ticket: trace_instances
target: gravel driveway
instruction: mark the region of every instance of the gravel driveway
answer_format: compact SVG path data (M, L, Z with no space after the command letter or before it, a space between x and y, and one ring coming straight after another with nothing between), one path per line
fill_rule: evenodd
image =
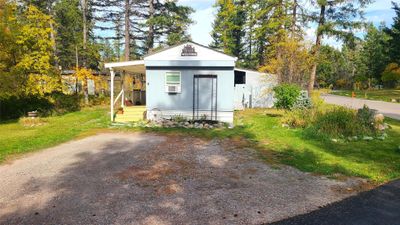
M351 195L346 189L358 184L357 180L337 181L301 172L290 167L272 168L258 159L255 152L249 149L237 149L231 146L229 141L206 141L198 138L132 133L106 133L67 143L26 156L11 163L0 165L0 224L158 224L162 225L183 224L258 224L281 220L298 214L307 213L331 202L340 200Z

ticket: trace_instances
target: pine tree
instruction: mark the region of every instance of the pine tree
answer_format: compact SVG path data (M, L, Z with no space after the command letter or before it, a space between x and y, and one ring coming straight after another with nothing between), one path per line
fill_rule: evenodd
M244 0L218 0L214 7L216 7L218 11L216 18L213 24L213 29L211 35L213 38L213 42L209 45L212 47L222 49L225 53L230 54L239 58L239 59L243 59L245 31L246 17L246 6Z
M396 63L400 65L400 7L398 3L392 2L393 8L397 16L393 18L393 24L391 28L386 28L385 31L390 38L389 42L388 40L389 54L390 60L392 63Z
M389 53L390 49L388 46L389 36L383 31L384 27L382 24L378 29L371 23L367 28L367 32L363 43L362 44L362 48L360 53L360 57L362 57L363 64L367 67L366 72L366 76L370 79L374 78L377 82L381 81L381 75L385 68L388 63L390 63Z
M356 18L362 17L362 10L365 6L371 2L371 0L353 0L349 1L337 0L317 0L316 5L319 10L318 14L314 16L316 18L315 21L318 25L316 35L315 45L313 49L312 54L314 58L318 58L323 36L331 36L335 37L339 39L350 40L354 38L354 34L353 30L356 28L360 28L363 24ZM310 95L313 90L316 78L316 74L318 63L316 60L312 66L311 73L308 86L308 91Z

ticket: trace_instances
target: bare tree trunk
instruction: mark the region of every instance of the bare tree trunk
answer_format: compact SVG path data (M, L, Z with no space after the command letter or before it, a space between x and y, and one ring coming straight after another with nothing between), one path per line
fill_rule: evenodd
M148 51L151 52L154 46L154 28L153 21L151 21L151 22L149 26L147 41L147 43ZM149 19L151 20L154 18L155 9L154 8L154 0L148 0L149 4Z
M50 21L49 26L51 30L50 34L50 38L52 42L53 54L56 55L57 47L56 45L55 30L53 22L51 22ZM52 19L54 19L53 5L50 5L48 9L49 15L51 15ZM57 58L55 58L55 66L58 71L59 67L59 66Z
M125 19L125 61L129 61L130 51L130 19L129 21L130 13L130 0L125 0L125 13L124 11Z
M84 54L86 54L87 44L87 0L81 0L82 7L82 11L83 27L83 44ZM86 66L86 57L83 57L83 65ZM85 100L86 102L86 99Z
M317 58L319 54L321 43L322 38L323 34L321 30L321 28L324 24L325 22L325 9L326 11L325 5L321 5L321 7L319 21L318 25L317 32L316 42L312 53L314 60L311 71L310 78L308 86L308 93L310 97L313 90L316 77L316 72L318 64L317 62Z
M276 57L279 63L283 61L282 52L282 48L280 45L283 40L283 33L282 33L285 28L283 22L279 25L279 27L277 35L277 41L276 45L277 45L276 53ZM279 14L282 14L284 13L283 5L283 1L281 0L279 1L278 10ZM279 67L277 71L277 76L280 77L281 80L283 80L283 74L282 67ZM282 15L278 15L280 16Z

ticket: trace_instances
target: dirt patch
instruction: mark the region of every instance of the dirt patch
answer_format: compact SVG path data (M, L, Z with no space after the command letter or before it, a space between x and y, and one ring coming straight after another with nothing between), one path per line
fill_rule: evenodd
M331 187L332 190L337 193L342 194L352 194L367 191L371 190L376 187L377 187L376 185L370 182L357 179L359 181L347 187L345 187L338 185ZM348 177L347 179L349 179ZM356 179L355 177L354 179Z
M150 181L157 180L166 176L170 174L175 173L177 172L177 168L172 168L167 161L160 161L155 164L150 168L146 169L142 169L136 166L132 166L125 170L116 174L116 175L120 180L124 181L129 179L133 179L143 181Z

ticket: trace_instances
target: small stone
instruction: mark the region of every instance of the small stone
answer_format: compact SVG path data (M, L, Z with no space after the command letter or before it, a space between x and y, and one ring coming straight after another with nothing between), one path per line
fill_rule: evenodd
M374 117L374 119L375 123L380 124L382 124L384 120L384 118L385 118L383 114L379 113L380 114L376 114Z
M365 136L364 135L363 140L368 141L374 140L373 139L373 137Z
M385 140L387 138L384 136L380 136L376 138L380 140Z

